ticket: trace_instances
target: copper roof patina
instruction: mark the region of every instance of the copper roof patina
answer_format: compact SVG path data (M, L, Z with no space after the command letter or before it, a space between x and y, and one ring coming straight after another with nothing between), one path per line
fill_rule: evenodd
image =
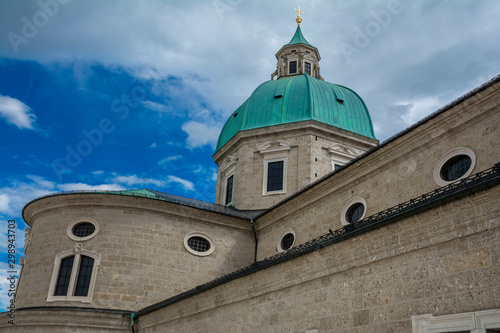
M216 148L216 152L223 146L235 135L241 131L303 121L314 120L370 138L375 139L373 127L370 115L364 102L357 93L346 87L314 78L305 74L265 82L259 86L245 102L229 117L220 134Z

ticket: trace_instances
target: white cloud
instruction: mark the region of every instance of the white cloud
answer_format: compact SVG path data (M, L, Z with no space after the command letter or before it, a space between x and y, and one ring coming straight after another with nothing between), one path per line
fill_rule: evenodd
M150 101L143 101L142 103L146 108L159 112L168 112L169 110L167 106L162 104Z
M188 121L182 125L182 130L188 134L187 143L189 148L201 147L208 144L215 148L221 128L218 126L209 126L205 124L199 122L193 121Z
M112 183L113 182L125 184L128 186L137 186L135 185L144 186L150 184L156 185L157 186L162 187L166 185L166 182L162 180L155 179L149 178L141 178L136 175L130 175L126 176L120 175L118 175L111 179Z
M180 155L174 155L172 156L171 156L164 158L158 162L158 165L164 165L168 163L169 162L181 159L184 156Z
M104 171L102 170L99 170L91 172L93 175L100 175L104 174Z
M54 183L46 180L41 177L32 175L28 176L29 182L23 182L13 181L11 186L0 188L0 214L4 214L13 217L19 216L23 206L30 201L36 198L50 193L55 191Z
M83 183L68 183L64 184L60 184L57 186L58 190L67 192L70 191L116 191L125 190L126 188L120 185L116 184L109 184L91 185Z
M406 126L411 125L420 120L431 113L436 110L441 106L442 106L442 102L438 98L434 97L429 97L425 98L421 98L416 100L410 101L402 101L396 104L398 106L403 106L407 108L407 112L400 116Z
M156 143L152 143L150 146L150 148L154 149L155 147L156 149L157 145Z
M34 129L33 125L36 120L36 116L32 113L32 109L28 106L22 102L14 98L7 96L0 95L0 116L4 118L7 122L16 126L21 129Z
M17 180L11 181L12 185L0 188L0 213L8 217L19 217L24 206L25 205L32 200L42 196L57 192L66 191L95 191L118 190L125 190L126 188L122 185L110 183L111 184L105 184L93 185L82 183L74 183L56 184L55 182L49 181L40 176L34 175L26 175L27 181L19 181Z
M168 177L169 182L173 182L181 184L186 190L194 191L194 184L190 181L184 179L171 175Z

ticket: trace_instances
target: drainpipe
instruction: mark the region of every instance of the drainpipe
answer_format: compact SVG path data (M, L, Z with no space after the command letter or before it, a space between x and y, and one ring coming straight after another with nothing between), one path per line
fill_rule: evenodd
M252 229L254 233L255 243L254 262L254 263L257 262L257 254L258 244L258 240L255 228L253 219L251 219L251 223Z
M130 320L132 331L134 333L135 333L134 324L135 326L135 313L132 313L130 316Z

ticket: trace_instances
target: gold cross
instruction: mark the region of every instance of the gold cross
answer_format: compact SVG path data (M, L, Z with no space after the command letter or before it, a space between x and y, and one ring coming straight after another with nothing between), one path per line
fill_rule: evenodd
M299 27L302 20L300 16L301 13L303 13L300 9L300 7L297 8L299 9L293 9L298 12L298 18L297 16L296 21L298 25Z
M293 9L298 12L298 18L300 18L300 14L303 13L300 9L300 7L297 8L299 9Z

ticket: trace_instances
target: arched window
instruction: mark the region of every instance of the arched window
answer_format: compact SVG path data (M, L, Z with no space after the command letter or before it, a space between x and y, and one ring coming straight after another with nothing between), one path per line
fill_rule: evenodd
M77 243L74 250L70 250L59 253L56 257L54 265L54 270L47 300L48 302L61 301L74 301L89 302L91 301L97 273L97 269L100 259L99 255L90 251L83 249L81 244Z

